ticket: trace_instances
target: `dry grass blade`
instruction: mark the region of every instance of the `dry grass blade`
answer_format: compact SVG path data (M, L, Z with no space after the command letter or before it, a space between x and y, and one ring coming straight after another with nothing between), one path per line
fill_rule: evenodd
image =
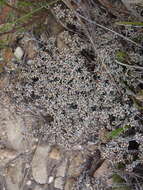
M108 28L102 25L97 23L97 22L91 20L86 17L81 15L82 14L77 13L78 16L86 21L88 21L88 22L97 26L114 34L118 36L131 43L135 45L140 48L143 48L143 46L135 42L127 37L124 36L115 31Z
M131 65L125 64L119 61L115 60L116 63L123 66L131 68L140 69L138 70L143 70L143 67L134 65Z

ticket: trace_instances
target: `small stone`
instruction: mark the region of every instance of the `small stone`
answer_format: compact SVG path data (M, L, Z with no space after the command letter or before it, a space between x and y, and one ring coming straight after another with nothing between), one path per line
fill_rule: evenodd
M26 184L29 186L33 183L29 180L29 182L28 180Z
M31 167L30 166L27 162L25 165L26 170L27 169Z
M90 187L90 184L86 184L86 187Z
M22 160L19 159L19 161L18 159L14 166L11 165L6 168L6 179L5 177L6 181L7 189L10 190L19 190L20 184L22 180L23 176L23 172L22 171L23 167L22 167L23 165Z
M0 158L2 158L2 157L9 160L14 159L16 157L17 153L15 150L9 149L5 149L1 150L0 148Z
M57 168L57 172L56 176L59 177L65 177L66 170L67 164L67 160L66 160L64 161L63 161L61 165Z
M69 178L66 180L65 189L63 190L72 190L73 186L74 186L75 180L74 178Z
M59 160L61 157L60 149L57 147L53 147L49 154L49 158L57 160Z
M62 177L59 177L55 179L54 187L62 190L64 185L64 182Z
M47 179L48 175L47 170L47 161L48 155L50 148L49 146L40 145L37 149L32 162L32 171L33 177L37 183L42 184L43 184L47 183Z
M57 37L57 47L59 50L63 50L63 49L67 48L67 46L64 41L64 35L63 34L65 33L61 32Z
M94 152L97 148L97 145L93 143L89 142L87 146L87 148L90 152Z
M74 177L78 177L82 171L82 167L81 167L84 162L84 160L83 156L81 152L78 153L71 158L71 162L68 170L68 175Z
M38 48L36 42L33 40L29 40L25 46L27 47L25 47L26 49L27 58L29 59L34 59L37 54L37 50Z
M52 177L51 175L48 180L48 184L52 183L54 179L53 175Z
M20 60L21 58L22 60L22 58L24 54L24 53L21 47L17 47L15 50L14 54L16 58Z
M16 116L14 117L16 118L7 119L5 122L5 123L7 130L8 141L12 147L14 149L21 152L21 151L25 151L26 145L26 143L23 137L23 125L24 127L22 119ZM9 117L9 112L8 115Z
M43 188L39 186L37 186L33 189L36 190L43 190Z
M102 177L108 174L109 172L109 161L105 160L101 166L95 171L93 176L97 178Z

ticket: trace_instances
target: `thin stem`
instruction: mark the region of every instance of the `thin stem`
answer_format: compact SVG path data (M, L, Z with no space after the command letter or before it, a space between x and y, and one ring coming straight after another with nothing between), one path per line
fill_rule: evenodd
M11 23L8 24L14 25L18 23L20 21L22 21L27 18L31 16L35 13L43 9L43 8L47 8L48 6L48 9L50 5L54 5L52 4L59 2L57 1L62 1L60 0L56 0L50 3L47 4L49 5L44 5L36 9L35 9L29 13L21 17L15 21ZM14 29L4 32L0 33L0 37L2 35L11 33L16 31L16 29ZM20 28L19 26L18 28Z
M111 32L116 35L124 39L125 40L126 40L141 48L143 48L143 46L126 37L113 30L110 29L100 24L98 24L98 23L87 18L78 13L76 13L77 15L86 21L87 21L101 28Z
M27 13L27 12L21 9L19 9L15 7L14 7L8 3L6 2L5 1L5 5L10 8L19 13L23 13L21 12L26 13Z
M125 64L116 60L115 61L116 63L123 66L127 67L132 68L143 70L143 67L139 66L131 65Z

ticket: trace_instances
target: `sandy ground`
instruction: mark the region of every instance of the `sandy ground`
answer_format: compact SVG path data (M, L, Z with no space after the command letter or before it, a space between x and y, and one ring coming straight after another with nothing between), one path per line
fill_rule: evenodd
M98 189L111 189L112 184L116 186L125 183L122 189L134 189L133 183L135 174L137 173L140 181L141 172L138 171L138 166L142 167L141 163L142 157L142 143L141 114L134 104L132 96L136 96L129 85L139 88L140 83L135 77L141 75L135 69L131 71L117 63L117 52L122 51L127 51L128 55L125 61L136 64L141 67L142 59L142 55L140 49L136 45L121 38L109 31L101 29L88 21L84 23L87 28L83 28L83 24L79 23L74 13L67 8L60 6L54 6L53 11L60 20L70 30L66 30L62 24L57 24L57 19L50 13L44 23L46 30L40 34L28 32L23 34L17 44L14 45L12 58L1 75L0 90L1 101L0 108L0 166L1 170L0 177L0 189L13 190L47 190L66 189L64 190L81 189L85 190ZM100 23L113 29L117 29L120 33L120 28L115 27L114 22L118 19L114 12L106 12L96 4L88 18L92 17L96 19L100 18ZM125 28L121 31L132 37L138 37L138 32L129 28ZM113 172L116 172L120 178L120 184L116 184L113 179ZM118 163L124 165L123 171L118 169ZM85 10L84 5L81 14L84 18ZM131 178L129 171L135 173Z

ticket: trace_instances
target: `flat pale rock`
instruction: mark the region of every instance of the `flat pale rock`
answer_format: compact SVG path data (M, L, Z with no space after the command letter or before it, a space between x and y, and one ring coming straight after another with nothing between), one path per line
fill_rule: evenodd
M24 139L23 133L23 129L24 125L22 119L16 116L14 118L10 118L5 121L5 123L7 130L8 141L9 143L12 147L14 149L21 152L24 151L25 151L26 147L26 141Z
M4 160L2 159L6 160L10 160L15 158L17 154L18 153L14 150L8 149L0 149L0 159Z
M47 182L48 175L47 170L47 164L48 154L50 150L50 146L42 145L38 146L38 147L35 153L32 163L32 173L33 177L37 183L42 184L46 184Z
M60 51L67 48L69 47L65 44L64 39L64 35L63 34L65 33L61 32L57 37L57 47Z
M61 177L57 177L59 178L56 178L54 183L54 187L58 189L63 190L64 186L64 179Z
M73 186L74 186L75 180L74 178L68 178L66 181L66 183L64 189L65 190L72 190Z
M67 166L67 160L64 160L61 164L57 169L57 171L56 176L59 177L65 177L66 170Z
M49 154L49 158L56 160L60 160L61 156L61 153L59 147L54 146L51 150Z
M108 174L109 170L109 161L105 160L101 166L95 171L93 176L97 178L100 177L102 177Z
M22 58L24 54L24 52L21 47L17 47L15 50L14 54L17 59L22 59Z
M30 59L34 59L37 54L38 50L37 51L38 48L36 42L34 40L30 40L26 43L25 44L25 52L27 56L27 59L32 60Z
M48 180L48 184L50 184L54 181L54 177L52 176L50 176Z
M36 190L43 190L43 188L41 187L37 186L33 189Z
M18 190L20 189L20 185L23 177L22 166L22 160L17 160L16 164L13 166L9 166L7 167L6 176L6 181L7 189L10 190Z

